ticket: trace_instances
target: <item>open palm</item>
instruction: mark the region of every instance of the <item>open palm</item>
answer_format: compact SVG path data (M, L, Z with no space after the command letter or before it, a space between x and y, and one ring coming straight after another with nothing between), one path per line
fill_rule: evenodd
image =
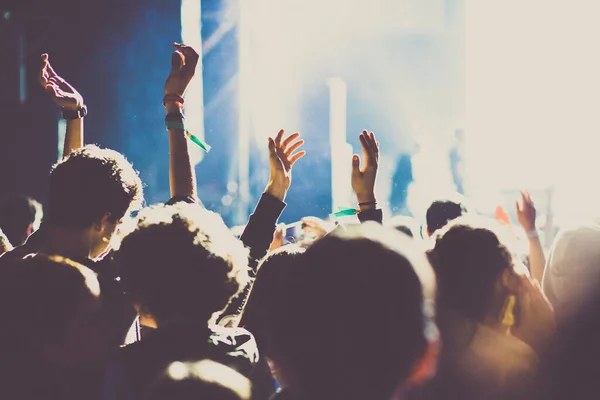
M56 104L65 109L76 110L83 106L83 98L78 91L55 72L50 64L48 54L42 54L42 64L39 77L39 81L42 86Z

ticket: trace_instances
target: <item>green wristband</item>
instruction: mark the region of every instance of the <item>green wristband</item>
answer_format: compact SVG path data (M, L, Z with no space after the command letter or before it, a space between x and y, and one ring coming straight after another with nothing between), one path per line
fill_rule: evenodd
M180 129L185 130L185 126L183 122L177 121L166 121L166 126L167 130L172 129Z
M179 129L184 130L185 134L190 140L201 148L206 152L208 152L211 150L211 146L201 140L190 132L186 130L183 122L177 121L166 121L166 126L167 130L172 129Z
M346 209L342 209L338 211L331 214L330 213L330 217L336 218L339 217L350 216L358 214L359 212L358 210L350 208Z

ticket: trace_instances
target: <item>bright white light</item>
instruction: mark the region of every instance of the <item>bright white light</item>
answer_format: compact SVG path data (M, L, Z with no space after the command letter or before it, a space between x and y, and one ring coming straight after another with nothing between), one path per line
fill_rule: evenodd
M216 383L224 386L234 391L241 399L249 399L251 394L251 385L249 380L238 372L226 366L210 360L203 360L193 364L193 369L196 375L201 379L207 382Z
M201 140L204 140L204 113L203 90L203 68L202 57L200 57L194 79L190 82L185 96L186 122L186 128ZM201 0L181 0L181 35L183 43L192 47L202 54L201 17ZM204 153L200 147L190 142L189 147L193 164L197 164L202 160Z
M330 98L330 136L332 175L332 211L335 212L339 207L344 208L354 204L352 197L352 190L349 177L351 176L351 167L352 147L347 143L346 136L346 123L347 87L345 82L339 78L333 78L329 80Z
M167 372L168 374L173 380L182 380L189 376L189 372L188 369L184 363L180 362L175 362L169 365Z
M497 188L518 187L543 187L553 183L556 188L556 211L558 219L580 218L597 212L597 205L600 200L600 186L585 181L600 165L598 156L600 125L597 108L600 85L600 59L593 50L600 32L596 20L600 7L599 2L551 2L540 0L517 1L469 0L467 14L467 61L466 65L467 87L467 113L469 120L467 144L471 178L479 186L478 193L497 192Z

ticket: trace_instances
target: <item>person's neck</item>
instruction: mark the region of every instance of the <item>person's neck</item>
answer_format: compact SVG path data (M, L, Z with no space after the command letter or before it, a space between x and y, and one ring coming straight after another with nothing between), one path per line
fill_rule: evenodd
M53 226L48 226L44 235L44 238L39 251L46 254L55 254L74 259L81 259L89 257L90 247L89 241L85 230L76 230Z

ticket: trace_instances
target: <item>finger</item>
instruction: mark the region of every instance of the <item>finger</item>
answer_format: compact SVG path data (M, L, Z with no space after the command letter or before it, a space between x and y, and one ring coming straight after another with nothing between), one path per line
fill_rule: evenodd
M352 175L354 176L359 174L360 172L360 159L359 155L355 154L354 154L352 158Z
M289 158L291 154L304 144L304 140L299 140L287 148L285 152L285 156Z
M282 142L281 147L285 149L289 144L300 136L301 135L297 132L295 133L294 133L288 137Z
M55 71L53 69L51 65L49 59L49 57L46 53L46 61L45 68L47 72L49 77L56 77L57 75Z
M46 84L44 88L46 92L53 96L53 97L58 98L59 96L59 88L52 84Z
M532 205L533 207L533 201L529 192L527 190L526 194L528 203Z
M366 130L362 132L359 137L363 149L369 149L370 147L369 139L367 131Z
M365 162L365 164L369 164L371 156L371 154L369 146L367 140L366 135L361 135L360 138L361 144L363 151L363 155Z
M51 79L55 80L58 84L59 88L67 92L72 92L70 93L78 94L77 90L64 79L57 75L52 78Z
M38 76L38 80L41 85L45 88L45 87L48 83L48 73L46 69L47 67L47 61L48 55L44 53L44 54L41 55L41 59L42 63L40 68L40 72Z
M282 139L284 134L284 130L282 129L281 129L276 136L275 140L275 144L277 148L281 147L281 139Z
M276 148L276 146L274 141L270 136L268 139L268 146L270 157L277 157Z
M306 155L306 153L305 151L301 151L293 155L289 158L289 162L290 166L293 166L296 162L297 161Z
M172 71L178 71L182 68L184 61L184 57L182 53L177 50L173 52L172 57L171 64L172 62Z
M370 132L369 137L370 141L369 145L372 152L372 153L376 154L379 152L379 148L378 143L376 140L373 132Z
M174 43L173 46L185 56L184 68L186 72L192 75L194 74L197 64L199 60L199 54L190 46L185 45L176 43Z
M515 207L518 215L519 214L521 213L521 209L519 200L516 200L515 203Z

